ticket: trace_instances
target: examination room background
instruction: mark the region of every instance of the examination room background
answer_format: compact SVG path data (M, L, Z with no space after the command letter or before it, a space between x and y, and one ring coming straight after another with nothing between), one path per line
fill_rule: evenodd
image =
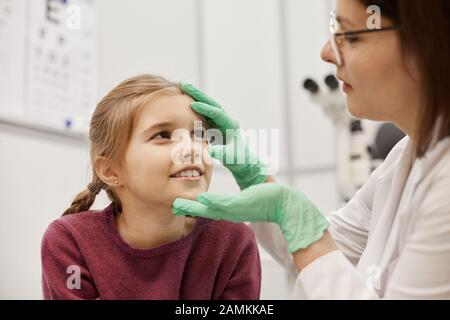
M312 103L300 84L309 76L321 79L333 69L320 60L319 52L328 35L328 16L332 1L292 0L93 0L96 8L98 100L116 84L127 77L143 73L161 74L171 80L192 82L220 102L234 118L238 119L242 128L280 129L280 168L276 180L296 186L307 194L323 212L330 212L340 205L336 186L333 135L333 127L320 108ZM60 216L69 205L75 194L84 189L90 180L88 145L81 141L2 123L0 127L0 215L0 299L41 299L40 241L48 224ZM288 299L290 289L280 267L265 253L261 251L263 271L261 299ZM237 192L237 188L230 174L221 167L215 169L210 191ZM94 209L103 208L108 202L104 192L95 203Z

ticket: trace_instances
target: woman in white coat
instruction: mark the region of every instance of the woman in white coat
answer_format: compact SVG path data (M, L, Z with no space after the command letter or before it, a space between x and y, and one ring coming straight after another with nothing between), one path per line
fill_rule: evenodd
M241 164L228 161L223 163L231 171L242 191L238 195L200 194L196 201L176 199L173 208L174 214L251 222L259 241L271 255L295 276L294 298L303 299L450 299L450 85L450 2L446 0L425 1L421 0L337 0L330 24L331 38L323 49L322 59L336 65L338 78L343 81L349 111L354 117L394 123L408 135L396 145L382 165L373 174L345 207L324 216L299 190L274 183L274 178L264 175L264 165L257 160ZM223 132L227 129L238 129L239 125L213 100L189 85L183 85L183 90L197 101L192 104L193 109L208 118L214 126ZM254 159L237 131L225 145L212 147L211 152L212 157L223 159L230 147L245 153L248 160ZM378 5L382 13L381 27L368 28L369 15L366 8L370 5Z

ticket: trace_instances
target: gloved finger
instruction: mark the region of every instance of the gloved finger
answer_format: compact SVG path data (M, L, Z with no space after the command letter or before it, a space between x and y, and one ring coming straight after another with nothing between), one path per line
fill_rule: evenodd
M218 160L222 163L224 163L225 159L224 158L226 150L226 147L223 145L215 145L217 146L212 145L208 147L208 151L211 157Z
M188 200L187 199L177 198L174 202L172 208L172 213L177 216L188 215L198 217L202 217L211 219L216 220L220 220L221 218L220 214L216 211L196 201Z
M178 211L194 213L198 212L199 213L204 213L207 208L206 206L196 201L190 200L189 199L177 198L173 203L172 208L173 213L177 213L173 211Z
M239 210L243 212L247 211L251 211L251 208L248 208L248 202L242 192L238 194L234 195L230 195L207 192L201 194L197 196L197 201L206 206L210 208L218 211L222 211L230 215L236 214L235 210Z
M230 214L222 210L214 209L204 205L198 202L179 198L180 199L176 199L172 208L172 213L177 216L187 215L196 217L200 217L209 219L214 220L225 220L233 222L240 222L245 221L239 217L234 214Z
M182 91L188 95L196 101L205 103L213 106L218 108L222 107L213 99L207 95L202 92L191 84L186 84L182 83L181 86Z
M236 169L251 162L244 159L238 154L241 150L235 150L235 145L209 145L208 148L208 152L211 157L219 161L220 163L233 172L233 168Z
M230 119L228 115L224 110L202 102L193 102L191 106L194 111L212 120L217 126L222 127L228 123Z

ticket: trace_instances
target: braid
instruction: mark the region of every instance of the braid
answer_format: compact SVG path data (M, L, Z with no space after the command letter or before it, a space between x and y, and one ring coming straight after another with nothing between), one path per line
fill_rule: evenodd
M76 195L75 199L72 201L71 206L61 215L63 216L75 213L86 211L90 209L95 200L96 196L101 190L105 188L105 184L101 180L96 177L94 177L93 181L89 184L85 190Z

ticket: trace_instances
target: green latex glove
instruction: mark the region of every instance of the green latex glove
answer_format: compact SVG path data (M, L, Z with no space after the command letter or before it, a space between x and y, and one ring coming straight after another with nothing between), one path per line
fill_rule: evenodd
M264 183L247 188L236 195L225 195L210 193L202 193L197 197L197 201L193 201L179 198L174 201L172 211L176 215L186 215L202 217L217 220L226 220L234 222L272 222L278 224L288 244L288 250L292 253L309 246L322 238L324 232L329 226L328 221L307 197L297 189L279 184L271 183Z
M239 123L230 117L219 104L190 84L181 84L181 90L195 100L192 104L192 109L199 114L206 118L208 129L214 128L219 130L222 133L224 144L212 145L208 149L211 156L221 162L226 168L230 170L241 190L253 185L259 184L266 181L267 177L268 166L263 163L255 156L251 152L245 143L239 130Z

